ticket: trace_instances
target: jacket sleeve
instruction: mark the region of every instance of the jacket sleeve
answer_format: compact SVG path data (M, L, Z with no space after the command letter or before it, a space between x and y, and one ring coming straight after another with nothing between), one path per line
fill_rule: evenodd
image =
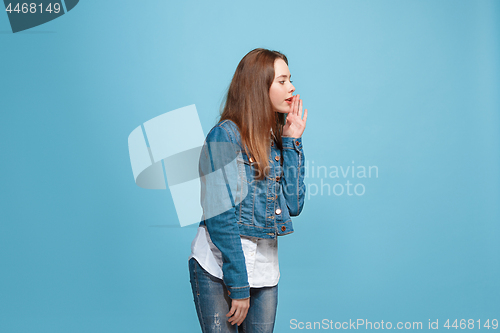
M302 144L302 138L282 137L283 149L283 192L290 215L291 216L298 216L302 210L304 203L305 193L304 174L305 176L304 163L305 159Z
M244 254L242 248L240 235L236 217L235 198L237 194L238 170L236 159L236 150L226 129L216 126L211 130L206 139L200 157L201 202L206 226L213 244L220 250L222 257L223 280L229 292L229 297L233 299L242 299L250 296L250 288L247 274Z

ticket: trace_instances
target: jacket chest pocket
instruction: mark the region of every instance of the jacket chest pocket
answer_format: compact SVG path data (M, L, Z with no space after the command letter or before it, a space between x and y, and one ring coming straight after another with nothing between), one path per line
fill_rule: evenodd
M255 175L257 171L256 169L257 169L254 161L250 162L250 161L248 157L244 152L240 152L238 155L237 160L239 175L242 180L249 184L251 184L255 182Z

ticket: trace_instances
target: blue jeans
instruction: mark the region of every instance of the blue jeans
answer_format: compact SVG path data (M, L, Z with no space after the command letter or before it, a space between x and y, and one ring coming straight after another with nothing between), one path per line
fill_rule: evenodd
M226 315L229 311L231 307L231 300L228 295L227 289L222 280L213 276L204 270L193 257L189 261L190 280L195 304L198 317L203 333L233 333L237 332L252 333L269 333L273 332L277 306L277 285L272 287L254 288L250 288L250 307L246 317L239 328L235 325L230 324Z

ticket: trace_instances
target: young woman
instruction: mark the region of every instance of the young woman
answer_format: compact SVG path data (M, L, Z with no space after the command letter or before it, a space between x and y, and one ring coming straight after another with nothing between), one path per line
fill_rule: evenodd
M208 133L200 158L201 199L204 215L192 244L192 252L189 258L190 280L199 321L203 332L237 332L237 327L244 332L273 332L277 303L277 286L279 278L277 247L277 236L293 233L290 216L297 216L302 210L305 192L304 179L304 156L301 137L306 125L307 109L302 112L302 102L299 95L292 96L295 89L291 81L287 58L281 53L265 49L254 49L240 61L228 90L223 111L219 123Z

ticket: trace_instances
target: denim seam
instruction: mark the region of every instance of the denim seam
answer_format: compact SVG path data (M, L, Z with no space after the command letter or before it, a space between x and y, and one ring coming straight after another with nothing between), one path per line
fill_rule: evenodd
M243 193L243 186L244 188L243 179L243 174L240 173L240 181L241 179L240 188L240 200L238 212L239 210L239 212L237 221L241 221L242 212L243 200L244 202ZM243 173L245 173L245 167L243 164ZM247 187L247 197L248 195L248 185ZM238 168L239 166L241 164L238 164ZM246 179L246 174L245 177Z
M237 128L237 125L233 122L227 119L225 120L218 125L224 128L226 127L222 126L222 125L227 123L231 132L233 133L233 137L229 136L233 144L234 142L233 138L235 138L237 137L234 127L231 123L233 123ZM235 143L238 144L241 148L241 144L238 142ZM226 131L227 133L227 130Z
M249 284L248 286L238 287L228 287L231 289L237 289L250 288Z
M266 185L266 203L265 207L266 217L266 224L267 226L267 221L268 221L267 217L268 207L268 202L267 197L269 196L269 192L270 184L271 180L268 179L266 183L267 187ZM274 227L275 223L273 220L273 225Z
M300 192L299 185L300 172L301 162L301 152L299 152L298 164L297 175L297 186L296 184L297 192L297 213L299 213L299 207L300 209L299 202L299 190Z
M199 320L201 321L202 325L201 324L203 333L205 333L205 324L203 318L204 318L202 313L200 301L200 293L198 279L197 265L199 265L196 261L193 266L194 266L193 270L194 272L196 291L196 296L197 300L196 304L200 314L200 316ZM197 260L195 259L194 259L195 261Z
M242 222L237 222L237 223L242 225L245 226L251 226L255 228L267 229L274 228L271 226L272 227L266 226L260 226L253 224L249 224Z
M242 198L243 196L243 180L241 184L242 187L241 192L241 197L240 195L241 200L239 204L239 219L236 221L241 221L242 217L242 211L243 203L244 199ZM247 190L247 196L248 194L248 188Z
M255 199L256 197L255 192L257 188L257 184L253 184L256 186L253 186L254 190L252 194L252 205L251 209L252 213L252 217L251 221L253 222L255 217ZM253 223L251 224L255 226L255 224Z

